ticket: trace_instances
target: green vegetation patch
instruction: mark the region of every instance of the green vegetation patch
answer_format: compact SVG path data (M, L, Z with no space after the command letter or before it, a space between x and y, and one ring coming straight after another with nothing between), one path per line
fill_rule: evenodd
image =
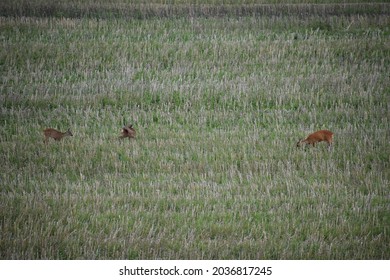
M390 167L389 128L390 80L389 4L383 3L351 3L340 5L330 1L318 5L314 0L291 6L273 2L237 1L174 1L168 5L158 2L119 3L115 1L46 2L42 1L2 1L0 5L0 156L0 259L389 259L389 173ZM330 152L326 144L320 143L314 148L296 149L296 142L319 128L334 131L334 144ZM47 126L65 132L69 127L74 136L45 144L43 131ZM131 123L138 133L135 139L118 139L122 127Z

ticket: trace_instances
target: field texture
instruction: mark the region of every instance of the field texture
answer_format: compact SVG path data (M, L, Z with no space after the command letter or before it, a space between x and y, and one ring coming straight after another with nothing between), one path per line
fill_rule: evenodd
M257 1L130 1L40 1L4 0L0 7L0 259L390 259L390 3L363 3L335 4L339 1L304 1L291 5ZM334 131L334 147L329 151L323 143L307 150L294 147L297 141L320 128ZM70 128L74 136L44 144L43 129L48 127L65 131ZM137 139L118 139L122 126L131 123L137 131Z

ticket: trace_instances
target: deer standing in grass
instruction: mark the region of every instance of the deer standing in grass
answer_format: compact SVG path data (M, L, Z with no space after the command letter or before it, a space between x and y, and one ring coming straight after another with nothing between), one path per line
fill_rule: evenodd
M316 143L324 141L328 143L328 148L330 149L331 145L332 147L333 137L334 133L328 130L319 130L307 136L307 138L302 140L299 140L297 144L297 147L299 147L303 145L312 145L314 148Z
M57 141L60 141L63 137L68 136L73 136L73 135L69 129L65 132L64 133L52 128L48 128L43 131L45 136L45 138L44 143L45 141L46 145L50 137Z
M134 128L133 128L131 124L126 126L125 125L122 129L122 133L121 131L122 135L118 138L122 139L125 138L129 138L130 141L131 138L135 138L136 134L136 132Z

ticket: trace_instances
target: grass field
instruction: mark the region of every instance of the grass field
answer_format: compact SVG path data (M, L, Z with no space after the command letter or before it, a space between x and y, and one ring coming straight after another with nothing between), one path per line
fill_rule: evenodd
M293 1L294 5L278 4L282 1L134 1L127 5L124 1L39 1L5 0L0 3L0 259L390 259L390 4L352 1L340 5L335 1ZM334 145L330 153L324 143L309 149L296 149L295 142L319 128L334 131ZM42 130L48 126L64 131L69 127L75 136L45 145ZM137 131L137 139L118 141L122 125L132 123Z

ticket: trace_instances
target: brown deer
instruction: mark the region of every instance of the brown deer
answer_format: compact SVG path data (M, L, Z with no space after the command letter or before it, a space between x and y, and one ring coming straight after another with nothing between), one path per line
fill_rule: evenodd
M333 137L334 133L328 130L319 130L307 136L307 138L302 140L299 140L297 144L297 147L299 147L303 145L312 145L314 148L316 143L324 141L328 143L328 148L330 148L332 144L333 140Z
M73 136L73 135L69 128L65 133L64 131L64 133L52 128L48 128L43 131L44 133L45 138L44 142L47 143L49 139L49 138L53 138L56 141L60 141L63 137L68 136Z
M118 138L122 139L125 138L129 138L129 141L131 138L135 138L136 134L136 132L131 123L130 125L124 126L122 129L121 133L122 135Z

